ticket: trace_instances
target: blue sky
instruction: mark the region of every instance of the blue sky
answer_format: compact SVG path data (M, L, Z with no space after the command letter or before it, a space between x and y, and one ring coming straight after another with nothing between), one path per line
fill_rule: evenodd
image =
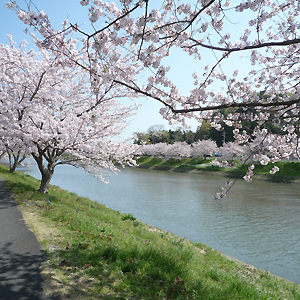
M45 11L49 15L50 19L56 28L61 28L61 24L67 17L70 22L79 24L81 28L90 32L89 27L88 13L87 8L80 5L78 0L53 0L49 1L43 0L32 1L37 5L38 9ZM190 89L193 88L193 80L191 75L195 71L202 74L202 66L208 64L212 64L217 60L211 52L205 56L201 64L196 62L190 57L181 53L175 55L166 59L166 65L170 65L172 71L170 75L171 80L177 85L183 94L188 95ZM164 125L166 129L179 127L181 124L170 126L161 116L158 112L162 105L154 100L141 99L143 105L139 112L132 118L131 123L123 136L126 137L136 131L140 132L145 131L152 125ZM26 26L19 20L14 11L9 10L5 6L5 0L0 5L0 43L8 43L6 35L11 34L15 42L18 44L25 38L29 43L28 49L35 48L30 36L24 33ZM194 131L200 124L196 121L191 119L188 123ZM16 0L21 8L27 8L22 0ZM229 67L233 70L234 66Z

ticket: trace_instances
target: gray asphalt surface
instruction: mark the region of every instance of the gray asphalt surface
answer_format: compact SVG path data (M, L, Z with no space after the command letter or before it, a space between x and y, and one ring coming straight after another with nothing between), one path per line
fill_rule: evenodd
M59 299L57 298L49 297L44 294L42 288L42 284L43 280L41 276L39 267L46 258L45 254L35 236L28 226L24 223L22 213L11 194L0 174L0 264L0 300L42 300Z

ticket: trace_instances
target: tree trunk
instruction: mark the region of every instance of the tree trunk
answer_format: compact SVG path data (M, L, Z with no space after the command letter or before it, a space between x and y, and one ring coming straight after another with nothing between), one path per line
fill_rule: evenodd
M10 168L9 173L14 173L15 170L17 166L17 161L16 160L12 161L14 162L10 161Z
M0 159L5 155L6 151L2 151L4 152L0 152Z
M48 159L50 160L47 163L47 167L45 167L43 159L44 159L43 154L42 150L40 154L39 152L39 155L37 155L33 153L32 154L33 157L37 163L39 169L42 176L40 187L38 190L40 192L46 194L48 193L50 182L54 173L55 166L55 162L56 161Z
M7 147L6 145L6 151L9 157L9 162L10 168L9 173L15 173L13 172L17 169L15 168L24 161L26 157L27 156L23 154L22 158L21 155L21 151L19 150L16 155L13 150L9 149L8 145Z
M8 151L7 151L9 158L9 164L10 168L9 173L13 173L15 171L17 164L16 165L16 160L14 159L12 159L12 154Z
M48 193L50 182L52 177L54 173L54 169L50 170L47 169L42 172L42 177L40 187L38 190L40 192L46 194Z

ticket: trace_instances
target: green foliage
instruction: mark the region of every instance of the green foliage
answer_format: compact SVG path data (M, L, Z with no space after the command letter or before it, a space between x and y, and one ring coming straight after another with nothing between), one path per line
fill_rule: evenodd
M184 142L191 144L199 140L206 140L211 139L217 143L218 147L222 146L224 142L230 142L234 141L233 134L233 127L228 127L222 120L221 125L225 129L221 131L215 130L207 120L203 120L200 126L198 126L195 132L179 127L175 130L164 130L164 125L152 125L147 131L147 133L143 132L135 132L136 137L135 144L141 144L144 142L152 144L161 143L173 144L175 142ZM213 115L222 115L226 118L230 114L241 113L252 114L256 115L258 112L253 108L249 108L246 110L243 108L228 108L224 109L221 109ZM276 126L271 122L267 122L263 125L270 133L283 135L287 133L282 130L282 126ZM257 121L245 120L241 120L242 128L249 134L253 133L254 128L258 125ZM258 95L261 99L266 101L271 96L266 95L263 91L258 93ZM280 99L276 97L273 101L275 101Z
M210 131L212 128L209 122L208 122L204 120L201 125L201 126L198 127L196 132L195 135L195 140L205 140L209 139L210 135Z
M126 220L130 220L133 221L137 219L130 214L126 214L128 215L124 215L120 218L124 221Z
M157 125L159 126L151 126L147 131L147 133L143 132L135 132L136 138L134 142L134 143L139 144L141 144L145 142L148 143L154 144L159 143L163 143L172 144L175 142L181 142L185 141L189 144L193 143L195 140L195 133L190 130L185 130L184 128L180 128L180 127L175 130L168 130L168 131L163 129L163 126Z
M22 209L30 212L48 227L48 235L41 241L54 270L62 276L61 284L69 287L68 298L75 299L214 299L300 299L299 292L299 286L284 280L275 278L270 274L226 258L219 253L202 244L196 244L166 232L153 228L137 220L131 214L123 215L102 205L54 186L50 187L48 196L34 191L39 187L38 180L18 172L10 174L0 166L0 171L2 175ZM78 278L75 285L70 279Z

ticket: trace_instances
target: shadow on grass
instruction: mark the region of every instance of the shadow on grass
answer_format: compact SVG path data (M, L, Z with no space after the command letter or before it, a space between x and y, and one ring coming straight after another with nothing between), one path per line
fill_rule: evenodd
M37 188L35 188L31 185L33 184L28 184L20 182L16 183L13 183L8 180L7 182L6 180L7 185L13 190L13 192L17 193L32 192L36 192L37 190Z
M172 169L172 167L170 166L158 165L154 167L153 166L153 170L168 171Z
M61 257L61 261L57 267L63 269L67 272L76 274L85 270L85 274L89 277L96 278L101 278L93 287L95 294L95 290L106 299L111 292L115 293L114 299L125 299L133 297L129 299L164 299L181 299L185 293L186 288L184 280L181 279L186 276L187 270L186 265L193 255L190 251L183 251L177 259L172 258L167 252L156 249L150 246L144 248L134 247L128 249L124 249L112 244L101 247L90 249L88 244L83 245L78 244L70 246L66 251L59 250L55 252ZM106 290L110 291L106 296L105 292ZM80 293L80 285L78 291ZM87 294L85 296L93 296Z
M172 171L177 172L181 172L183 173L188 172L194 170L196 170L196 168L192 166L184 165L174 168L174 170Z
M10 181L5 182L1 177L0 179L0 200L1 198L0 205L0 209L6 209L8 208L17 206L17 204L12 196L8 186L16 191L20 193L21 192L22 193L26 191L30 191L35 190L28 184L19 183L8 182Z
M76 277L83 269L87 277L100 279L92 283L92 287L84 289L83 294L86 298L97 295L101 298L108 299L110 295L115 294L111 299L229 299L259 299L258 291L252 284L248 284L245 280L229 275L225 272L221 272L217 269L213 271L203 270L203 276L195 277L191 279L188 266L194 254L191 250L185 250L181 247L176 256L172 253L154 248L149 245L143 248L133 247L130 249L124 249L112 244L101 247L100 245L94 249L89 249L89 244L81 245L71 245L66 251L58 250L57 252L62 259L60 263L57 267L62 269L70 276ZM80 283L73 287L73 292L81 293ZM216 282L213 284L207 284L212 281ZM175 248L180 246L174 245ZM242 297L247 294L246 298Z

